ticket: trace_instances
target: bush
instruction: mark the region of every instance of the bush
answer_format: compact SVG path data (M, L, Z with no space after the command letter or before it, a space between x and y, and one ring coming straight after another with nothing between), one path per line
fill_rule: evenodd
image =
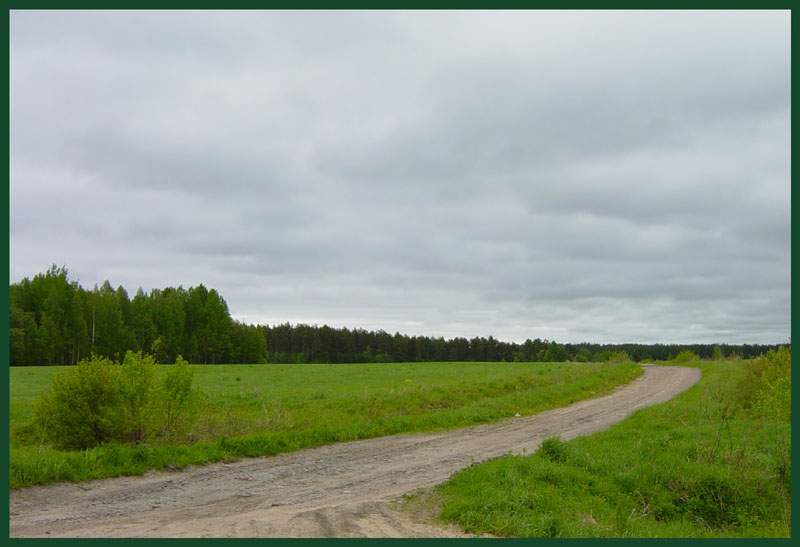
M570 452L570 448L568 444L559 437L547 437L542 443L537 453L537 455L549 461L554 462L563 463L569 458Z
M121 368L108 359L92 356L90 360L85 360L75 367L59 371L53 377L50 390L42 395L35 408L35 420L42 436L62 448L73 449L84 449L119 437L123 434L125 419L121 389Z
M43 394L35 408L35 422L42 437L61 449L85 449L111 441L129 441L142 442L156 438L173 438L188 431L196 415L199 392L192 387L193 374L187 363L179 357L175 365L170 366L160 377L153 357L128 351L121 365L108 359L94 356L54 375L49 391Z
M679 353L674 358L669 360L678 363L684 363L696 361L700 361L700 357L692 351L688 350L684 350Z
M605 361L611 363L621 363L631 361L630 357L628 356L627 352L623 351L617 351L613 352L605 358Z
M121 370L122 381L119 387L124 407L125 418L128 440L139 441L146 441L150 433L150 425L153 419L153 412L152 403L154 386L156 382L157 368L153 357L128 351L122 363Z
M620 363L631 361L631 360L627 352L623 351L605 350L605 351L594 353L593 359L595 362Z
M200 400L200 392L193 387L193 370L189 367L188 363L179 356L174 365L170 365L163 375L153 398L153 403L157 437L173 439L187 432L193 424L196 417Z
M734 474L727 474L716 468L697 470L697 476L677 480L670 486L674 496L673 503L676 509L688 517L703 523L713 529L748 526L747 520L758 514L760 502L757 492L752 491L748 484Z
M762 356L747 363L747 374L740 387L738 395L741 406L747 410L754 418L771 419L787 422L791 422L791 348L781 346L777 350L773 350Z

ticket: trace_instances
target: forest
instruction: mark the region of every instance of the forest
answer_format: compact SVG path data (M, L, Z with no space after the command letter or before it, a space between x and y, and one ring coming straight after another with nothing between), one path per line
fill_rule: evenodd
M158 362L171 363L179 356L193 364L416 362L440 361L509 362L607 361L621 356L635 360L668 360L687 350L704 359L732 357L752 358L773 349L778 345L680 344L629 344L559 343L538 338L521 343L500 341L492 336L449 339L346 328L300 324L252 325L233 320L223 297L215 290L204 286L155 289L146 294L140 287L132 299L122 285L115 288L107 281L89 291L69 279L67 268L53 266L46 272L10 285L9 304L9 340L10 366L71 365L93 354L120 361L128 350L152 354Z

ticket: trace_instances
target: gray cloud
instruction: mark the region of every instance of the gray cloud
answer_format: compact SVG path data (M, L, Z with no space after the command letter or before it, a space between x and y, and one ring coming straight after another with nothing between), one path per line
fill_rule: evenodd
M503 12L92 12L13 11L10 29L10 275L12 282L60 263L88 287L105 279L129 289L204 284L219 289L235 317L256 323L303 322L447 336L491 335L508 340L543 337L564 341L773 342L788 339L790 319L790 23L789 11Z

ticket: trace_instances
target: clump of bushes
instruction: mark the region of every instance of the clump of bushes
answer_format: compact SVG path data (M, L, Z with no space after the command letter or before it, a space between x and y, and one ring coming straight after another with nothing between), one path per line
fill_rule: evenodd
M609 355L605 356L604 361L610 363L620 363L632 361L626 351L612 351Z
M696 361L700 361L701 360L700 356L689 350L685 350L678 353L674 358L669 360L676 363L684 363Z
M739 389L739 399L741 406L749 412L754 418L769 419L786 422L791 422L791 351L789 347L781 346L756 359L749 361L746 365L747 373Z
M563 463L569 459L571 449L569 445L558 436L546 438L541 444L537 453L538 456L550 461L558 463Z
M173 439L187 432L196 418L201 395L193 385L193 369L180 357L161 374L152 356L129 351L121 363L95 356L82 361L76 366L59 371L54 376L49 390L42 395L35 408L35 423L43 439L62 449L85 449L108 442L141 442Z

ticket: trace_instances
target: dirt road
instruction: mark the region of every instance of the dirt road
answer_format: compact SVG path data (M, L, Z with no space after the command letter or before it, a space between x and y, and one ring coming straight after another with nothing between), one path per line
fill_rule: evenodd
M646 365L644 376L606 396L528 417L517 417L498 423L436 433L403 435L331 445L272 457L248 459L230 464L221 463L174 472L151 472L141 477L127 477L76 484L60 484L10 491L10 535L14 537L460 537L465 537L456 529L425 523L391 507L391 500L411 491L446 481L452 473L478 462L510 453L534 452L544 438L558 434L565 440L606 428L640 408L668 400L700 380L699 369Z

